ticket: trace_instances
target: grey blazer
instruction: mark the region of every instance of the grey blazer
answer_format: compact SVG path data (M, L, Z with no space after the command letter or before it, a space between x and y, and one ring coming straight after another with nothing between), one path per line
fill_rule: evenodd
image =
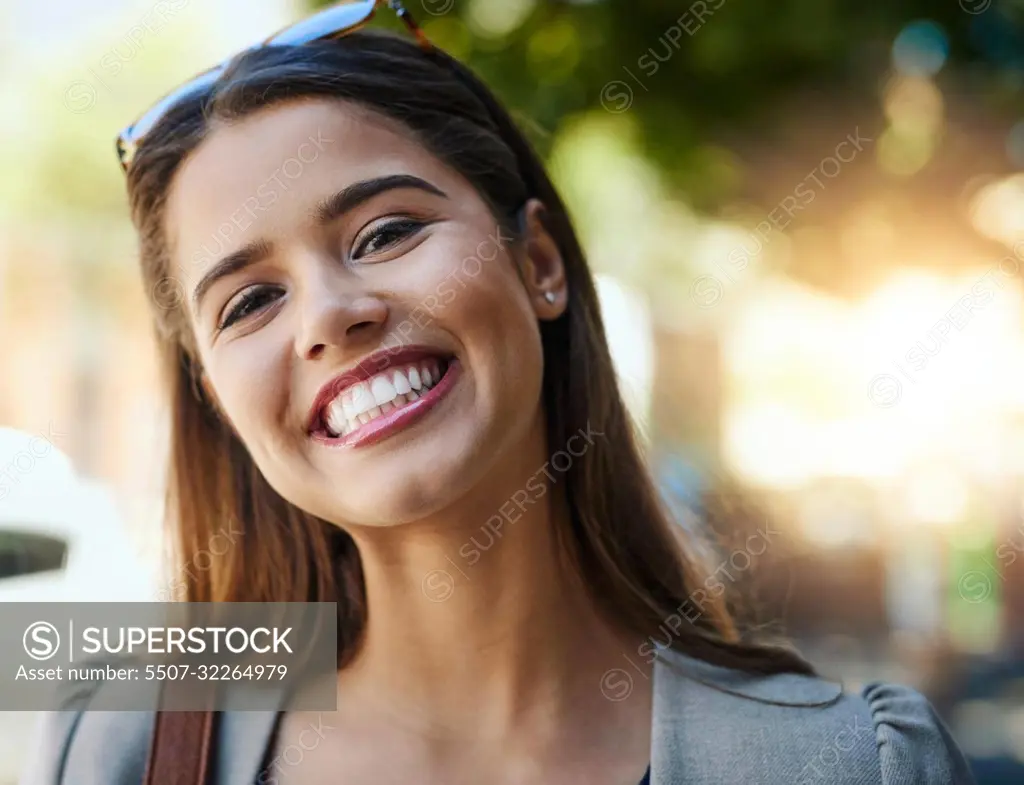
M975 785L965 759L925 698L909 688L886 684L871 684L858 695L844 693L840 686L820 679L795 675L753 676L700 662L674 652L661 651L655 664L650 785ZM154 716L151 712L62 711L47 714L22 785L140 785ZM269 785L283 781L280 768L261 770L275 722L276 711L223 713L214 765L214 785Z

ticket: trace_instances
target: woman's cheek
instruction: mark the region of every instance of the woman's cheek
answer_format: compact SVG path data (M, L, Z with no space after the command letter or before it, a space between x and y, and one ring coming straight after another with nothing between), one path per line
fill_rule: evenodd
M452 307L463 294L474 287L484 271L484 265L479 259L466 254L467 247L449 244L438 244L434 249L437 256L425 267L429 281L424 288L427 293L421 298L419 310L424 311L432 318Z
M446 279L439 285L437 293L440 307L446 307L454 300L458 293L458 288L456 282Z
M279 427L277 414L285 404L287 397L286 381L289 377L285 363L281 362L285 344L261 340L259 335L251 335L223 347L214 353L208 368L212 385L220 400L224 413L234 425L243 441L251 448L257 435L262 434L268 435L270 428Z

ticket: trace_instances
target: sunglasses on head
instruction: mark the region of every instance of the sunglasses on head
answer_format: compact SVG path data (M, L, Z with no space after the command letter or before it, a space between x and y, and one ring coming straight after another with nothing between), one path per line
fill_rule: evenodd
M364 0L360 2L347 2L325 9L304 20L283 29L250 49L274 46L295 46L317 41L336 39L363 27L371 20L379 7L386 5L396 13L425 50L430 50L432 46L421 29L399 0ZM119 134L116 143L118 158L123 170L127 172L138 147L145 137L166 113L183 100L203 90L216 81L226 68L229 60L199 74L167 95Z

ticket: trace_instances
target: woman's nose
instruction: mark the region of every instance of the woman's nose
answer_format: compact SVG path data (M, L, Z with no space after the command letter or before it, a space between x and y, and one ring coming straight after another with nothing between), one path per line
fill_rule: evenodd
M305 359L316 359L334 349L346 350L380 341L382 329L388 319L388 307L383 299L365 292L355 292L341 293L328 286L318 284L315 291L309 292L300 304L299 328L296 337L296 354Z

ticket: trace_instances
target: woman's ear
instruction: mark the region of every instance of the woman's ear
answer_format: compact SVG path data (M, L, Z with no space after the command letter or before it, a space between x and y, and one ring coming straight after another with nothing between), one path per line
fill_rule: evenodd
M560 249L544 223L546 208L542 202L536 199L529 199L521 209L520 221L523 231L524 254L522 258L522 279L538 319L545 320L554 320L563 314L567 306L568 298L567 283L562 255Z

